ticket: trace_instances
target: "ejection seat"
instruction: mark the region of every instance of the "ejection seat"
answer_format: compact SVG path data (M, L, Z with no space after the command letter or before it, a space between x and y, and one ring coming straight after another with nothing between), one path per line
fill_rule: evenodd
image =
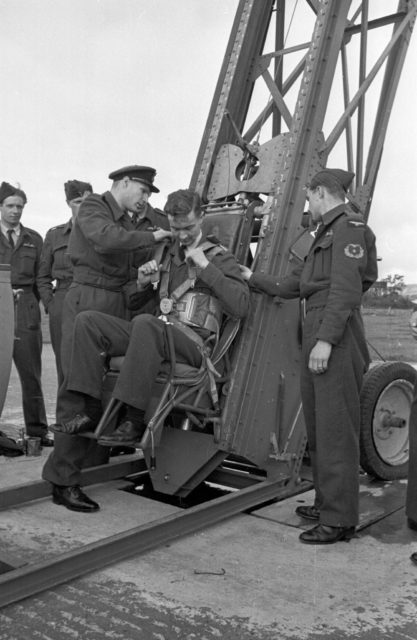
M208 364L205 360L199 370L185 364L176 362L170 323L166 324L167 337L170 350L170 362L165 363L156 381L145 419L148 426L142 441L143 448L149 452L148 460L151 468L155 467L155 451L161 438L163 428L167 423L171 428L210 434L213 440L218 442L220 437L222 403L227 392L227 385L231 375L229 348L238 333L240 320L225 316L220 331L219 337L211 352ZM203 222L203 230L206 235L213 235L236 256L240 262L245 262L249 251L254 217L252 208L247 208L235 202L207 210ZM122 402L110 397L123 360L123 355L110 358L103 386L103 403L106 407L101 419L94 433L94 437L98 439L104 434L110 435L123 415L124 407Z

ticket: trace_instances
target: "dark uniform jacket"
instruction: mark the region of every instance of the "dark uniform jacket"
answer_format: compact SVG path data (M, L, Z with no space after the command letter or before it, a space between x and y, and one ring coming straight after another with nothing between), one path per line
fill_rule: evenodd
M362 294L373 284L377 277L377 269L375 237L372 231L364 222L362 216L352 213L343 203L324 214L309 252L304 262L296 267L286 278L278 282L276 276L272 276L256 273L251 276L249 283L251 287L282 298L292 298L299 297L306 300L307 307L320 306L325 307L323 318L317 335L318 339L337 345L342 338L347 321L353 309L360 307Z
M68 249L73 268L73 281L82 284L86 284L104 289L118 291L130 279L135 253L139 248L153 246L155 242L152 231L139 231L135 230L128 214L122 210L110 192L106 192L101 195L93 194L87 197L81 205L75 221L69 242Z
M221 252L217 253L209 258L209 263L206 268L198 272L193 291L215 296L221 303L224 313L237 318L245 317L249 308L249 288L241 276L239 267L235 258L228 250L222 248ZM169 279L168 293L172 294L189 276L188 266L181 256L181 250L177 240L167 248L171 255L171 265ZM147 303L147 311L160 315L159 304L160 293L154 290L150 284L143 292L138 292L136 300L138 308ZM209 238L202 237L201 244ZM216 240L210 237L214 244L219 244ZM153 308L148 305L151 299L153 303Z
M155 231L158 227L166 230L170 229L168 218L162 211L155 209L148 203L146 203L144 215L135 221L134 217L131 219L133 227L138 231ZM152 246L147 248L141 248L135 251L132 262L132 266L131 279L136 281L137 275L137 270L139 266L152 259L154 250Z
M43 243L41 235L32 229L20 225L20 235L13 250L6 237L0 231L0 264L11 264L11 283L13 288L19 288L32 289L39 300L39 296L36 284L36 275L38 270Z
M70 219L68 222L49 229L45 237L42 251L37 279L37 284L40 296L46 310L53 297L53 281L56 281L56 289L67 288L72 280L72 265L68 253L68 247L69 239L72 228L72 222Z

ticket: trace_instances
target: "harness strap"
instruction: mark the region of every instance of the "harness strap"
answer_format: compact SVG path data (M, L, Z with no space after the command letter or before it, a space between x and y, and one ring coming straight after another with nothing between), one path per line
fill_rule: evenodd
M167 254L162 265L161 272L162 272L160 289L159 290L161 299L169 297L176 302L191 288L193 288L197 274L195 267L188 265L188 278L169 295L168 291L169 285L169 275L172 261L171 254ZM223 251L222 247L207 240L198 246L207 254L208 259L218 254Z
M158 244L155 251L153 258L157 263L158 267L161 262L163 254L165 250L169 243L165 241ZM156 289L158 285L160 279L160 275L159 270L151 275L150 281L154 289Z
M202 357L202 363L198 372L198 374L202 373L205 368L207 371L211 395L214 405L217 406L218 402L218 396L215 379L216 377L220 377L220 373L216 369L210 358L210 355L207 347L200 335L199 335L191 328L173 316L170 315L166 316L167 320L180 330L191 340L197 345Z
M218 395L216 385L215 378L221 376L215 368L212 362L206 345L202 339L194 330L174 316L168 313L164 316L175 326L197 345L202 357L202 364L200 368L199 373L206 369L208 376L211 397L215 406L218 404ZM169 297L175 302L181 299L188 290L193 288L197 275L197 271L194 266L188 265L188 278L175 289L176 290L169 295L169 277L172 260L172 254L167 252L161 268L161 278L159 290L159 295L161 300ZM198 247L206 253L208 259L224 251L223 247L208 240L206 240Z

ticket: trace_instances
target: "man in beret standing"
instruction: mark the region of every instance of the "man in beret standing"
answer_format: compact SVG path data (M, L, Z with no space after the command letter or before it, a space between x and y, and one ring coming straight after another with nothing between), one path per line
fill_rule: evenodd
M241 267L243 275L250 287L281 298L301 298L305 303L306 314L304 319L301 376L301 393L316 495L314 505L297 507L296 514L316 522L316 526L300 535L300 541L307 544L329 544L353 537L358 522L359 484L359 458L360 392L363 376L369 364L369 358L360 311L362 295L377 278L375 236L360 215L353 213L345 203L346 192L355 174L339 169L326 169L315 174L307 188L310 214L316 229L314 241L304 262L279 283L275 276L252 272L246 267Z
M92 194L93 190L90 183L77 180L69 180L64 185L66 201L72 212L70 220L65 223L49 229L44 240L37 279L37 285L42 302L49 317L49 323L51 342L55 356L58 379L58 385L62 385L63 377L60 354L61 344L61 331L63 304L66 293L72 281L72 266L68 252L68 245L73 223L81 204L87 196Z
M21 382L23 411L27 436L41 437L41 446L53 446L53 440L46 435L48 430L43 393L41 385L41 364L42 338L38 291L36 285L36 279L42 247L42 238L37 232L22 225L20 221L27 200L25 192L3 181L0 187L0 263L11 265L11 282L15 295L15 339L13 353L13 359Z
M83 201L74 222L68 245L68 249L73 269L73 280L64 299L61 350L61 361L64 379L58 391L56 419L58 425L62 423L67 413L67 407L72 399L66 388L66 380L73 347L73 327L77 313L86 310L101 311L120 318L128 319L130 315L127 292L134 272L134 264L138 250L148 249L171 235L169 231L158 228L137 231L131 217L140 214L151 192L160 192L154 184L156 170L150 167L134 165L121 168L108 174L113 183L110 190L101 195L92 194ZM80 470L87 459L91 459L96 443L80 436L69 436L63 433L56 433L54 451L47 460L43 470L43 478L53 484L53 501L75 511L90 512L98 510L99 506L82 492L77 482ZM73 428L85 427L85 420L93 427L102 414L101 401L92 399L83 416L75 416Z

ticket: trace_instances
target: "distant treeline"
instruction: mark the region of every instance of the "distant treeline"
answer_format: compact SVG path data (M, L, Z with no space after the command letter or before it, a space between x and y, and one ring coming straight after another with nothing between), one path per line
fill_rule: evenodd
M386 308L409 309L413 309L416 305L408 296L395 292L391 292L383 294L376 294L372 288L362 296L362 304L364 307L377 308Z

